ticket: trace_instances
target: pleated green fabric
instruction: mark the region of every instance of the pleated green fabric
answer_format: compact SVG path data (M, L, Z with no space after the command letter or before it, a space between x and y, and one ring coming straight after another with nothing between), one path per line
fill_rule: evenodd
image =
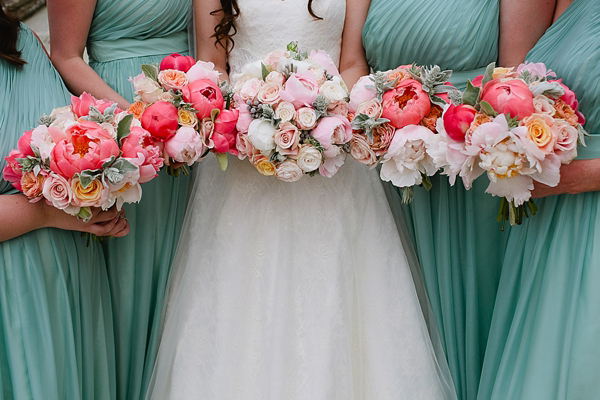
M477 179L472 190L466 191L460 182L451 188L445 176L436 176L432 178L433 189L428 192L422 188L416 188L414 201L407 207L398 203L399 197L391 198L391 207L402 207L414 240L426 287L459 398L472 400L476 397L502 262L505 236L495 219L501 199L484 193L488 183L485 177ZM463 89L468 79L484 72L486 65L497 60L499 2L495 0L418 0L407 2L388 0L372 0L363 32L363 42L369 64L374 70L385 70L414 62L421 65L436 65L454 71L451 81L457 87Z
M170 266L179 238L187 201L189 177L182 175L175 179L162 171L158 178L142 186L143 193L141 203L124 206L133 231L125 237L109 241L105 248L114 310L117 360L117 398L123 400L143 399L151 375L159 340L163 302ZM141 73L141 65L161 61L165 56L175 52L187 54L188 46L186 30L192 0L98 0L96 5L87 43L91 66L113 89L129 101L133 101L133 86L127 79Z
M540 399L551 400L600 399L600 310L600 195L597 191L583 194L554 196L536 200L540 211L522 225L511 229L509 236L479 393L479 399ZM600 158L600 2L593 0L575 0L571 5L547 31L526 57L529 61L546 63L578 96L581 110L587 118L585 127L593 136L588 140L590 147L580 152L580 158Z
M99 244L92 243L86 248L86 240L80 233L55 229L40 229L0 243L0 392L2 400L73 400L116 399L115 357L111 301L103 253ZM23 25L19 33L18 47L27 63L21 70L0 59L0 147L1 151L0 168L4 166L4 157L14 148L23 132L36 126L40 116L51 112L53 108L69 104L69 93L38 42L30 30ZM0 179L0 193L5 195L17 192L8 182Z

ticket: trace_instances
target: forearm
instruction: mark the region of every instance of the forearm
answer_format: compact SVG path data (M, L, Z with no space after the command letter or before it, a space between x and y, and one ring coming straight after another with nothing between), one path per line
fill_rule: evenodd
M3 222L0 225L0 242L11 239L29 232L46 226L47 219L43 209L43 200L36 203L31 203L23 194L15 194L13 195L0 195L0 218Z
M600 191L600 158L596 159L582 160L576 160L567 165L562 166L560 172L560 183L555 187L550 187L536 183L533 193L533 197L537 198L562 194L576 194L594 191Z
M348 87L348 90L351 90L354 85L359 79L359 78L363 76L368 75L369 71L368 67L365 62L365 65L356 64L348 66L341 67L340 73L344 81Z

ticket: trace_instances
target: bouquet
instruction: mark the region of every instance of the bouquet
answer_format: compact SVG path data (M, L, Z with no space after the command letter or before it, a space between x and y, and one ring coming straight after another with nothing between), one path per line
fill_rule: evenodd
M4 168L4 178L33 202L44 199L48 204L86 221L92 217L91 207L101 207L104 211L115 205L120 210L124 203L140 202L142 191L140 185L153 179L163 164L159 148L153 145L152 137L131 114L118 109L114 102L99 100L84 92L80 97L73 96L70 106L54 109L50 115L41 117L41 124L34 129L24 133L18 141L18 149L12 150L6 158L7 163Z
M584 145L583 115L578 112L578 104L575 94L559 80L550 79L557 76L542 63L525 63L515 69L495 68L494 64L489 65L484 76L480 76L471 81L462 96L452 95L454 102L445 107L443 117L438 120L438 129L441 137L438 163L453 185L457 176L462 178L465 188L470 189L474 180L486 172L490 182L486 192L504 198L497 217L504 229L504 220L509 220L511 226L522 222L523 218L536 213L537 207L530 198L534 180L549 186L555 186L560 182L560 164L568 164L576 157L578 142Z
M285 50L271 51L264 59L245 65L239 75L234 77L235 85L233 89L235 109L239 110L237 146L239 159L248 159L262 175L273 176L287 182L297 181L306 174L332 177L344 163L346 155L344 148L353 136L348 118L347 89L330 57L322 50L307 53L298 51L297 43L290 43Z
M142 73L130 79L134 86L136 98L129 110L141 121L142 126L150 132L155 140L164 143L165 159L181 163L185 163L189 166L200 160L210 151L215 153L223 169L226 167L226 153L232 153L237 155L235 126L237 119L238 110L229 110L230 96L227 85L219 86L219 72L215 71L214 64L200 61L196 62L192 57L172 54L161 61L160 65L142 65ZM168 167L169 174L177 176L180 170Z
M446 104L448 87L447 81L452 71L443 71L437 66L429 67L419 67L412 65L376 73L360 78L351 91L349 106L353 130L349 151L352 157L359 162L374 167L381 163L380 175L381 179L401 188L404 202L412 201L413 194L413 186L422 184L428 191L431 187L430 177L438 171L431 153L433 149L437 149L437 122Z

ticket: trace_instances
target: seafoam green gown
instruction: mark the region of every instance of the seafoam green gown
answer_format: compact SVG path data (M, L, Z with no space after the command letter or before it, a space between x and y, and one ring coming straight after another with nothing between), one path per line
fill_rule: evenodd
M34 231L0 243L0 397L4 400L73 400L116 399L114 344L111 302L104 259L100 245L94 242L86 248L86 239L78 232L47 228ZM0 168L4 167L4 158L17 144L18 138L27 130L35 127L41 115L50 113L53 108L69 104L69 93L38 42L29 29L23 26L19 33L18 47L27 63L21 70L0 59ZM18 193L8 182L0 179L0 194L5 195Z
M160 319L168 274L179 237L187 200L189 177L182 175L175 179L162 171L159 177L143 186L141 203L126 206L126 214L133 230L125 238L111 239L106 247L107 263L114 307L117 360L117 382L118 398L122 400L135 400L143 397L151 374L157 349L160 330ZM192 0L98 0L90 29L87 45L91 66L113 89L129 101L133 100L133 86L127 79L141 73L141 65L145 63L160 62L165 56L175 52L187 54L188 44L186 27Z
M487 183L484 178L477 179L471 191L466 191L460 182L451 187L446 176L436 176L432 180L434 186L430 192L416 187L414 201L404 209L415 243L427 290L459 398L472 400L476 395L499 277L504 247L502 243L504 236L495 220L500 200L484 193ZM372 0L363 32L363 42L369 64L374 70L385 70L413 62L423 65L436 64L445 69L455 70L451 80L456 87L463 89L468 79L483 73L487 64L497 60L499 2L495 0L418 0L412 1ZM391 199L392 207L400 207L399 196Z
M521 226L512 228L509 236L479 393L480 400L531 399L592 400L600 397L600 191L574 195L567 194L535 200L540 211ZM581 110L587 118L585 128L592 135L587 141L588 147L578 151L578 159L600 158L600 3L596 0L575 0L571 5L548 30L526 57L529 61L546 63L578 96Z

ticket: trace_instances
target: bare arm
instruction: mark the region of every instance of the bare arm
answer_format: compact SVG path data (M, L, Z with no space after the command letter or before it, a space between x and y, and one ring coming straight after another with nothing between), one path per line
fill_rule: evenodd
M215 63L215 69L222 73L221 78L223 80L229 79L226 70L226 62L227 58L226 49L219 44L215 44L215 38L210 36L214 35L214 30L221 20L223 13L219 12L211 16L211 12L221 9L220 1L216 0L193 0L196 41L196 49L197 59L204 61Z
M96 0L48 0L47 2L51 49L51 59L71 92L78 95L85 91L98 98L105 98L117 102L120 107L125 109L129 106L128 102L105 83L97 74L83 59L83 55L96 3Z
M23 194L16 194L12 195L0 195L0 218L3 222L0 226L0 242L16 237L40 228L53 227L61 229L88 232L100 236L110 235L120 237L129 233L130 228L123 212L118 212L115 207L104 212L94 208L92 219L86 223L55 208L46 204L43 200L31 204Z
M500 5L500 19L499 24L500 28L499 47L499 65L505 67L515 66L523 62L528 52L545 32L547 28L551 25L557 0L501 0Z
M357 82L360 77L368 74L369 70L362 42L362 29L367 16L370 0L347 0L346 10L346 14L342 39L342 45L340 61L340 73L349 89Z

